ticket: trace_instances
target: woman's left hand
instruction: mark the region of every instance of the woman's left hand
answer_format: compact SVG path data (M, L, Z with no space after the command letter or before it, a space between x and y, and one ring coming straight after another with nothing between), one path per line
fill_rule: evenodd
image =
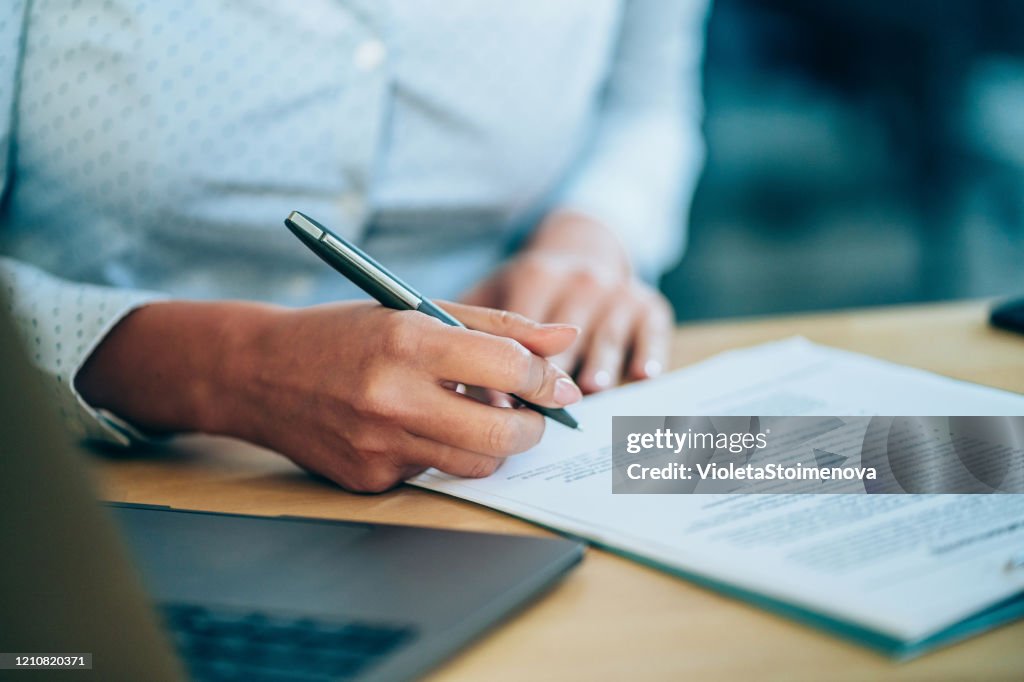
M505 309L542 322L560 322L578 326L582 333L568 350L552 359L557 365L574 375L584 393L594 393L613 386L623 380L650 378L659 374L667 363L673 319L672 309L664 297L632 274L627 255L615 235L602 225L583 215L570 212L556 212L548 216L527 246L496 272L467 293L463 300L473 305Z

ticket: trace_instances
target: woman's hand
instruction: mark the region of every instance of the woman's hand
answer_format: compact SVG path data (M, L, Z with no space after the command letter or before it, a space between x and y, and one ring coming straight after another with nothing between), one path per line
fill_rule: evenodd
M463 300L470 304L510 310L536 320L576 325L583 331L573 345L553 359L562 368L573 373L584 392L591 393L613 386L624 379L641 379L655 376L661 372L667 361L672 324L672 310L662 295L632 275L626 254L615 236L601 225L580 214L561 212L548 217L528 245L498 271L467 294Z
M147 429L197 431L235 436L272 449L353 491L382 491L432 466L457 476L482 477L494 473L504 458L534 446L544 432L544 418L529 409L508 409L479 402L450 388L455 385L469 385L516 395L544 406L561 407L579 401L580 391L564 372L542 357L562 352L576 339L577 329L564 325L542 325L510 313L456 304L442 305L475 331L450 327L421 313L392 311L371 303L341 303L294 310L254 304L169 302L147 305L124 319L98 347L75 382L85 399Z

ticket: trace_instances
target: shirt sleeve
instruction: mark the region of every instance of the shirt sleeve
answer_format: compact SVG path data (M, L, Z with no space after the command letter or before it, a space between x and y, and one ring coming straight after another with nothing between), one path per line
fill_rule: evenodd
M703 163L704 150L700 127L703 111L700 90L704 27L708 10L707 0L625 0L617 42L599 105L595 127L578 165L556 202L559 207L575 210L595 218L615 232L630 253L638 274L652 281L681 256L685 239L685 215Z
M136 440L146 440L147 436L110 412L97 409L88 404L75 388L74 379L86 360L114 326L129 313L143 304L162 298L160 294L135 290L124 290L64 281L27 264L0 257L0 284L6 291L9 310L1 311L12 317L30 357L47 379L64 421L75 437L124 445Z
M6 293L8 309L0 313L11 315L30 356L45 375L65 423L78 437L122 444L146 437L114 415L92 408L74 388L74 378L86 360L107 334L125 315L145 303L162 297L157 293L116 289L64 281L29 265L0 256L0 285ZM26 3L22 0L14 0L0 9L0 198L4 194L11 179L14 131L16 127L17 83ZM1 230L5 219L0 219Z

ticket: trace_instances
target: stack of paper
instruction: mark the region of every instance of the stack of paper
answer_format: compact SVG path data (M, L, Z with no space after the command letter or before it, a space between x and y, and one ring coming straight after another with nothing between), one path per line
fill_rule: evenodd
M1024 495L613 495L611 483L612 415L826 415L979 416L1024 415L1024 397L793 339L724 354L655 381L634 384L587 399L574 412L586 430L582 433L550 425L542 442L531 451L509 459L497 473L486 479L466 481L431 470L411 481L416 485L467 499L582 538L695 581L832 630L899 657L912 656L932 646L962 638L1024 614Z

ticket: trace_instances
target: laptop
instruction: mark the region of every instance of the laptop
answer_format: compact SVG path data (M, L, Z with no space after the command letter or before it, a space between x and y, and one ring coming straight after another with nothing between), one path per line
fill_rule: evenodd
M137 680L387 680L416 678L544 591L580 561L584 546L568 539L511 536L305 518L245 516L140 505L96 503L90 488L83 453L71 444L46 397L46 389L19 347L11 321L0 315L0 396L0 644L0 676L27 680L34 675L14 668L14 657L72 654L73 667L89 669L65 673L68 679Z

